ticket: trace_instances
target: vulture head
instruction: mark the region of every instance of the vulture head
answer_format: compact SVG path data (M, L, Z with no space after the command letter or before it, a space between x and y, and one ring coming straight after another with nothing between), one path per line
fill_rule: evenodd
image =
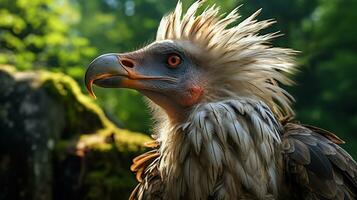
M292 114L290 103L292 99L288 93L277 84L292 84L286 74L292 72L294 68L292 56L295 52L289 49L272 47L269 41L279 35L275 33L262 35L258 32L270 26L275 21L269 20L259 22L255 19L261 10L256 12L248 18L235 25L240 16L235 9L225 16L219 15L219 8L215 6L209 7L199 14L198 10L203 1L194 3L183 15L182 10L182 3L178 2L175 11L162 18L154 42L136 51L125 53L114 53L102 55L93 60L88 69L85 76L85 82L88 90L94 96L92 84L102 87L117 88L131 88L140 92L151 100L152 107L161 114L163 110L171 121L181 121L199 104L243 97L247 97L263 101L271 108L277 117L283 117L288 114Z

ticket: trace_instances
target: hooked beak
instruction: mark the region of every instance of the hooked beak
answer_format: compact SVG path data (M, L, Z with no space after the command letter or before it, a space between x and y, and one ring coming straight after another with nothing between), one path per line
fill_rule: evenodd
M144 80L149 80L166 81L176 83L179 81L176 78L164 76L152 76L143 74L137 69L141 67L136 65L135 60L129 59L125 55L110 53L112 54L105 54L98 57L91 62L86 72L85 77L85 81L86 87L88 91L93 98L96 98L92 88L93 84L101 87L110 88L128 88L140 90L152 90L150 83Z
M85 77L85 81L86 87L88 91L93 98L96 98L92 88L94 83L95 84L101 87L112 88L117 87L121 87L123 80L129 76L128 71L122 65L120 61L119 55L111 53L112 54L105 54L98 57L91 62L86 72Z

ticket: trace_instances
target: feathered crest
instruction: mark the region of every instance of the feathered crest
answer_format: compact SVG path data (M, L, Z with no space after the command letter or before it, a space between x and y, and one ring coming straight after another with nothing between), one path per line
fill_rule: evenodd
M233 24L241 17L238 13L238 7L225 16L219 13L219 7L214 5L205 9L202 13L198 13L198 10L204 1L197 1L190 6L185 14L182 14L182 3L179 1L176 7L175 11L162 18L158 30L156 40L172 40L178 43L188 52L199 58L200 64L208 74L209 78L207 85L207 96L205 97L207 101L220 100L237 96L245 96L259 99L265 102L273 111L280 118L293 114L290 104L293 99L285 90L279 87L278 83L288 85L293 83L285 74L295 72L295 66L293 56L296 52L290 49L271 47L270 40L280 35L276 33L261 35L258 32L268 27L275 22L271 20L258 21L255 19L262 10L259 10L237 25Z

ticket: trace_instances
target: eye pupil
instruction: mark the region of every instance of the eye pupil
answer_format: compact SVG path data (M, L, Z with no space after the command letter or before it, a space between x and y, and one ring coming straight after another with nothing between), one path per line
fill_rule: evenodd
M173 68L178 66L181 62L181 60L179 56L175 55L170 55L168 58L168 62L167 60L169 67L172 67Z

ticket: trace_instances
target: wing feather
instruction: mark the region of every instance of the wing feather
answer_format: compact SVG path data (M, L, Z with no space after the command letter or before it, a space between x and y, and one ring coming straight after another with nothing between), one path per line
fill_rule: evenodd
M351 156L338 145L344 142L332 133L312 126L287 123L284 127L285 132L283 136L282 147L284 154L286 181L295 195L297 199L325 199L329 200L336 199L340 200L349 199L355 199L357 190L357 167L356 163Z
M140 155L133 159L133 163L130 169L136 174L136 178L139 183L132 192L128 200L133 200L156 199L162 199L162 191L163 191L161 178L158 169L159 155L160 157L159 151L158 153L159 144L156 140L145 144L147 147L156 148L141 155Z

